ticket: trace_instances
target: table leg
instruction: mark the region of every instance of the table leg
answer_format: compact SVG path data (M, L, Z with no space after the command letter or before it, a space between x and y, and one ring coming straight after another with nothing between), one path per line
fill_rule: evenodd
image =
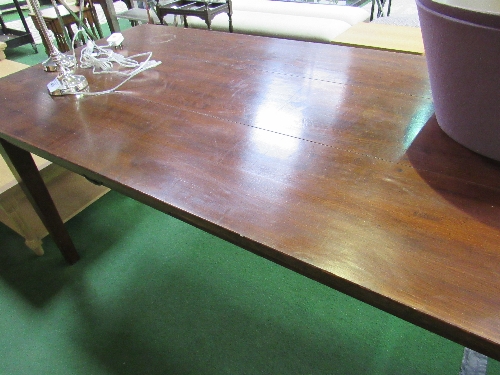
M58 212L42 178L30 153L0 138L0 151L10 169L35 210L61 252L63 256L68 263L73 264L80 258Z
M461 368L459 375L486 375L487 371L487 362L488 358L484 355L467 348L464 348L464 353Z
M371 12L370 17L370 21L372 21L374 17L375 4L376 2L377 8L377 18L382 17L384 17L384 8L387 2L387 0L372 0ZM389 0L388 2L388 6L387 17L390 14L391 0Z
M378 7L377 18L384 17L384 12L385 0L377 0Z
M233 31L232 19L233 9L232 4L232 0L226 0L226 2L228 6L228 11L229 27L229 32L232 33Z

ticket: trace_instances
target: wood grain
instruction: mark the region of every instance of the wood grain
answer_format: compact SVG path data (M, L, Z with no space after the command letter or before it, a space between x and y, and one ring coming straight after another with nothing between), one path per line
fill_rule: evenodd
M0 96L0 136L14 144L102 183L131 197L327 285L491 357L500 359L500 277L500 165L457 145L440 130L433 115L425 59L420 56L188 29L144 25L125 31L125 55L151 50L163 64L129 81L118 93L102 96L51 98L46 92L47 76L32 68L0 81L0 88L32 105L27 108ZM92 76L86 72L92 92L112 87L120 80L106 76Z

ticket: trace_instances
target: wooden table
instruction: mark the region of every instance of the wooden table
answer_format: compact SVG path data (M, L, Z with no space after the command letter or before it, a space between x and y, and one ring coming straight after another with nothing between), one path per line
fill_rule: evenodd
M42 188L28 151L86 176L124 194L331 287L500 361L500 165L463 148L441 131L434 117L424 57L381 51L197 30L144 25L125 31L124 53L152 52L163 64L129 81L119 93L94 97L49 97L46 86L50 78L35 67L0 80L0 91L10 92L10 100L0 96L0 137L4 150L24 180L28 192L41 209L42 217L70 263L78 258L71 241ZM93 92L113 87L120 79L86 74Z
M94 0L94 4L100 4L101 6L111 33L120 32L120 28L114 6L114 0ZM132 4L131 0L123 0L129 10L132 8ZM118 1L120 0L115 0Z

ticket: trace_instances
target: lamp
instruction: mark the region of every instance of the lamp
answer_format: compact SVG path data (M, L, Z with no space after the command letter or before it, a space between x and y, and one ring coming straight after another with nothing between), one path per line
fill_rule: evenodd
M51 63L49 60L44 66L45 71L55 71L50 67L52 61L52 66L55 64L58 76L47 85L48 90L50 95L59 96L73 94L80 92L85 92L89 90L88 83L85 77L81 75L74 75L73 73L76 66L76 59L72 56L63 54L57 49L49 35L48 29L44 20L37 0L28 0L37 21L39 25L40 31L47 42L47 45L49 49Z

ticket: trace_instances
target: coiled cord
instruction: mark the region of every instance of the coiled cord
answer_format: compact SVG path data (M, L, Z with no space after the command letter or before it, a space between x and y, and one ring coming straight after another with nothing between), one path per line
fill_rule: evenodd
M132 78L138 74L149 69L160 65L162 61L151 60L152 52L142 53L126 57L113 51L110 44L103 47L99 46L87 36L87 45L81 49L80 66L83 68L92 68L93 74L117 74L126 77L122 82L113 88L108 90L97 92L84 92L76 93L79 95L101 95L111 93L115 91ZM73 37L72 46L74 46L77 36L81 33L87 33L80 27ZM129 68L129 70L123 71L114 70L115 63L124 68ZM142 62L138 62L135 58L146 56L146 59ZM75 52L73 48L73 54L75 57Z

